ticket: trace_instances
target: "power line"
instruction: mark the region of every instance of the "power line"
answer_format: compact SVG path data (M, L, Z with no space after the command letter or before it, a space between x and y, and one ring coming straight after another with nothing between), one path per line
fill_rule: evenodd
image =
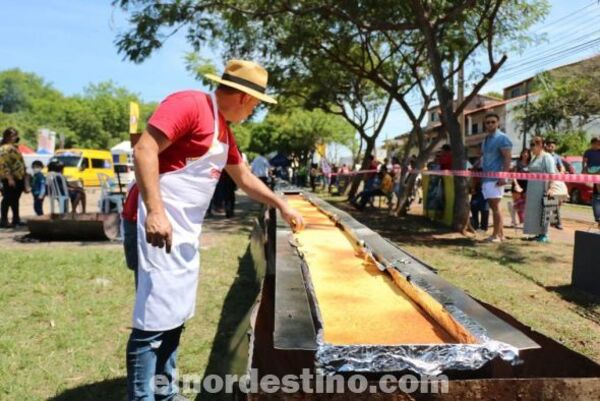
M547 55L531 61L519 66L515 66L502 70L497 76L501 77L511 73L511 75L520 74L541 67L546 67L550 64L557 61L563 60L566 58L592 49L600 44L600 38L595 38L593 40Z
M579 45L586 39L592 36L600 34L600 29L596 29L596 30L589 32L572 39L567 40L568 36L564 38L553 43L553 45L538 53L534 55L523 58L517 58L514 62L510 63L510 61L506 63L507 68L512 69L536 60L549 55L553 55L555 52L564 50L564 46ZM578 31L577 34L581 34Z
M557 17L557 18L551 21L540 27L534 31L531 32L533 33L538 33L546 29L551 26L555 25L556 23L563 22L582 12L596 4L597 4L597 0L593 0L592 2L583 7L572 12L571 13L561 17Z

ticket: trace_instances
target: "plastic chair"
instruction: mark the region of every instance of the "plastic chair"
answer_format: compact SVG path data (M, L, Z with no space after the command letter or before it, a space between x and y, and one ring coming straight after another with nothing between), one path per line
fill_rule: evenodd
M101 194L98 206L101 212L106 214L111 212L111 204L116 205L117 211L119 214L122 212L123 206L124 195L120 193L115 193L114 190L118 185L115 185L114 181L107 175L102 173L97 173L101 189Z
M70 206L69 192L68 191L67 182L65 178L59 174L52 172L47 175L48 196L50 203L50 210L51 214L64 214L69 212Z

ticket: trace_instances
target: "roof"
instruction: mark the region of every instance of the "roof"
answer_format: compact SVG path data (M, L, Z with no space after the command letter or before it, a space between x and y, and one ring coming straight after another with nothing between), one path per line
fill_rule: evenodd
M18 151L22 154L31 154L36 153L35 151L26 145L24 144L19 144L18 147Z
M498 101L484 106L476 109L470 110L468 111L463 114L468 115L483 111L492 109L496 107L520 100L524 98L533 94L534 93L529 93L531 94L527 94L515 97L510 99Z
M132 149L131 142L127 140L125 141L123 141L116 145L111 148L111 152L120 151L124 152L128 152L132 151Z
M596 56L589 57L579 60L561 65L543 71L541 72L553 71L568 67L589 61L600 57L600 55L594 55ZM505 87L502 89L504 90L520 85L535 78L539 73L535 75Z

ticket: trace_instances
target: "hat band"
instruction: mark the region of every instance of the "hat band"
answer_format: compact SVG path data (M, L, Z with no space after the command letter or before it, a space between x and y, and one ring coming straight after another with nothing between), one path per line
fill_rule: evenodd
M256 91L264 94L266 92L266 88L262 86L248 80L235 76L231 75L227 73L223 73L222 78L220 79L225 80L245 86Z

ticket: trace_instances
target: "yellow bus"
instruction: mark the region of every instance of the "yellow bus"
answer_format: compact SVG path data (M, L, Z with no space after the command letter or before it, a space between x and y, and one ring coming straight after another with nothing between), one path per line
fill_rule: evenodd
M64 166L64 175L70 181L75 181L79 180L85 186L100 186L98 173L106 174L109 178L114 179L114 170L111 153L107 150L83 149L74 148L72 149L60 149L55 152L55 158L61 161Z

